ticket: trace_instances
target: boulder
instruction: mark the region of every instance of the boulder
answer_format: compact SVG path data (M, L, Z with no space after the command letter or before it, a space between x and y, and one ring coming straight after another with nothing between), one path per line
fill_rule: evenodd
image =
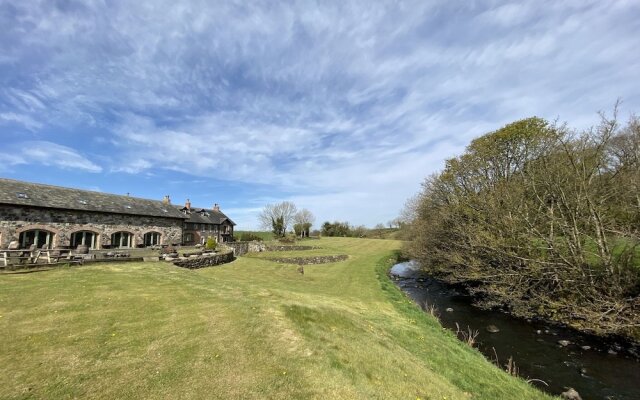
M492 333L496 333L500 332L500 329L495 325L489 325L485 328L487 332Z
M560 398L566 400L582 400L581 396L579 394L575 389L571 388L570 388L564 392L561 393Z

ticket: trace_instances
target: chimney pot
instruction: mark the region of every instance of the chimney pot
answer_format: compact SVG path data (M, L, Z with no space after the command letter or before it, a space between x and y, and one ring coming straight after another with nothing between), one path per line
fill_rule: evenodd
M170 197L169 195L165 195L162 202L165 204L171 204Z
M218 203L215 203L213 209L213 210L218 211L220 211L220 208Z
M185 205L185 206L189 211L191 208L191 204L189 199L187 199Z

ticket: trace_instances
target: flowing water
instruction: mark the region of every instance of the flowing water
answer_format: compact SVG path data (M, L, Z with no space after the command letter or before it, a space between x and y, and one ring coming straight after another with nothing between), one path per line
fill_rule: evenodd
M452 330L477 331L476 346L487 358L498 362L502 367L511 357L518 370L519 376L531 380L531 384L557 396L569 386L578 391L584 400L606 399L611 400L640 400L640 361L626 352L630 349L623 343L607 342L589 335L579 333L574 330L550 325L540 322L523 320L498 311L483 310L473 306L470 298L450 286L431 278L419 269L418 265L412 262L397 263L390 272L397 285L415 301L423 307L427 304L436 308L442 325ZM496 333L489 333L486 328L493 324L500 330ZM563 346L558 343L563 340L568 340L570 344ZM632 346L631 352L638 352Z

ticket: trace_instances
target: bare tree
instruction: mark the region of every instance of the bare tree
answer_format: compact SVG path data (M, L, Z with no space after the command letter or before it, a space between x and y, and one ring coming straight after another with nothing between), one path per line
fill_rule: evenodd
M294 227L297 227L296 232L298 234L302 237L309 236L310 229L314 222L315 222L315 218L313 214L307 209L303 209L296 213L293 219L294 223Z
M262 229L273 231L277 236L283 236L287 231L293 222L293 218L297 211L297 206L293 203L288 201L284 201L276 204L267 204L261 212L258 217Z

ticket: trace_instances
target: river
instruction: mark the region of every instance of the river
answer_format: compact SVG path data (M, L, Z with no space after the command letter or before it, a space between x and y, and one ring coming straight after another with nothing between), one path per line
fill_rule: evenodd
M512 357L521 377L531 380L532 384L553 395L558 395L570 386L578 391L584 400L640 400L640 361L627 353L623 343L607 342L595 337L572 330L535 321L529 321L513 317L500 311L483 310L473 306L470 297L443 283L433 279L419 269L418 265L412 262L398 263L391 269L390 274L400 288L411 298L424 308L426 303L436 308L442 325L456 332L456 329L478 331L476 347L489 359L496 360L503 366ZM489 333L486 328L491 325L497 326L499 333ZM563 346L558 342L568 340L569 345Z

